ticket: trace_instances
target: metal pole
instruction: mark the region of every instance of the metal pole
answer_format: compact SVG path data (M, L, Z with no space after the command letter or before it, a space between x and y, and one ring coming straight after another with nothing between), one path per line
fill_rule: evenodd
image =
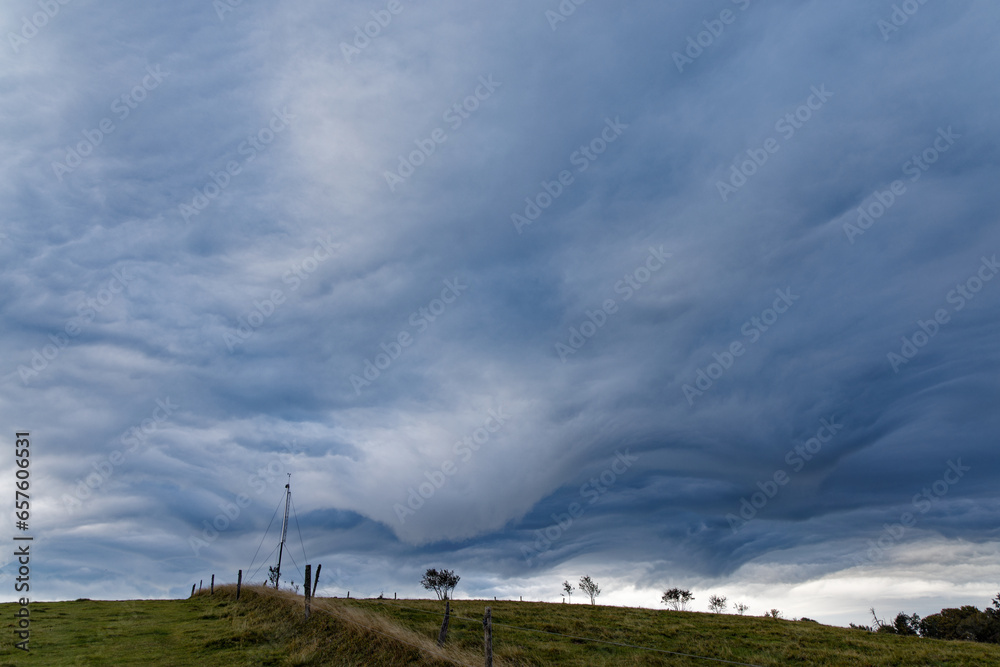
M289 514L290 486L290 473L288 473L289 483L287 483L285 487L286 491L285 506L282 527L281 538L279 546L279 555L278 559L275 586L276 590L279 586L281 565L283 549L285 543L287 531L287 522Z

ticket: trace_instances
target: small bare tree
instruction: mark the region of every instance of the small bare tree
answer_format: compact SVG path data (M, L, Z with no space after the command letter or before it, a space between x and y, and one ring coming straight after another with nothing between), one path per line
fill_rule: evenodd
M688 603L694 600L694 597L689 590L680 589L675 587L664 592L661 598L661 602L668 605L676 611L685 611Z
M773 619L781 619L781 612L776 608L772 608L769 612L765 612L764 617L769 617Z
M575 589L567 580L563 584L563 590L568 597L571 604L571 598L572 594Z
M743 603L735 603L734 608L739 615L744 615L746 611L748 611L749 607Z
M709 610L715 613L723 613L727 607L727 600L726 596L719 596L714 594L709 596Z
M439 600L446 600L450 599L449 593L453 592L461 577L453 572L455 571L443 569L439 571L432 568L426 571L421 581L421 583L425 589L434 590Z
M580 579L579 589L589 595L591 604L594 605L597 597L601 593L601 589L589 576L585 576Z

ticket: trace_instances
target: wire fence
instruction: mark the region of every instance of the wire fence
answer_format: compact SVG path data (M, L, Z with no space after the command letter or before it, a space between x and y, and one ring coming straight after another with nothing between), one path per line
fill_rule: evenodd
M745 667L763 667L753 663L746 663L656 648L626 643L573 635L524 627L503 623L493 620L492 625L521 631L556 636L583 641L634 649L657 652L675 656ZM385 604L392 603L393 607L442 617L442 613L397 604L393 601L385 600ZM450 619L459 620L481 624L481 620L451 614Z
M743 667L762 667L761 665L717 658L630 643L569 634L520 626L490 619L490 625L523 632L564 638L580 642L587 642L635 650L646 651L689 659ZM475 667L468 663L462 662L454 656L447 655L432 647L413 643L396 635L390 634L343 614L337 614L318 599L313 598L313 610L324 612L332 617L355 625L423 652L427 652L437 658L467 667ZM393 608L438 617L445 616L442 612L408 606L395 600L380 598L371 598L371 600ZM470 623L480 627L484 626L484 620L448 613L448 619Z
M356 620L341 615L337 615L331 610L322 606L316 606L312 609L325 612L333 618L351 623L372 632L407 645L420 651L427 651L437 658L462 665L464 667L477 667L468 663L458 662L456 658L447 655L432 648L415 644L396 636L384 632Z

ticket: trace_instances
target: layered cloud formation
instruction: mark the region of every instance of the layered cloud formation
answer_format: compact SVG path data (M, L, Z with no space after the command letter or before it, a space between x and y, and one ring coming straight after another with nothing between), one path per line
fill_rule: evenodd
M556 600L560 581L586 569L605 577L608 600L653 606L667 584L753 592L763 585L803 615L863 614L873 600L824 597L823 581L879 578L857 594L904 599L981 603L995 594L997 529L998 259L997 9L990 2L841 2L586 3L302 2L272 7L257 3L185 1L159 6L77 1L8 3L3 9L2 183L0 424L33 433L40 597L180 596L200 577L247 568L290 474L302 547L331 577L326 591L411 591L425 567L456 567L463 575L460 596L524 595ZM938 564L958 573L943 586Z

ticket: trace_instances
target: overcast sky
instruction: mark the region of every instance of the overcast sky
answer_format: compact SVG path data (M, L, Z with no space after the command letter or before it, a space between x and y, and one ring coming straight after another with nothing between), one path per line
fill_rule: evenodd
M318 2L16 0L0 6L0 199L0 421L10 442L18 429L32 432L33 597L41 599L183 597L198 579L233 580L277 544L276 527L264 536L290 472L295 511L284 578L300 582L295 565L323 563L323 595L427 595L417 584L426 567L450 567L462 576L458 597L518 596L559 602L560 583L589 573L603 585L602 603L655 607L667 587L691 588L703 612L709 593L830 623L862 622L873 604L883 615L989 602L1000 581L997 480L1000 273L997 6L986 0L918 3L725 0L680 3L384 1ZM11 486L15 461L8 454L0 472ZM14 600L10 563L0 598Z

